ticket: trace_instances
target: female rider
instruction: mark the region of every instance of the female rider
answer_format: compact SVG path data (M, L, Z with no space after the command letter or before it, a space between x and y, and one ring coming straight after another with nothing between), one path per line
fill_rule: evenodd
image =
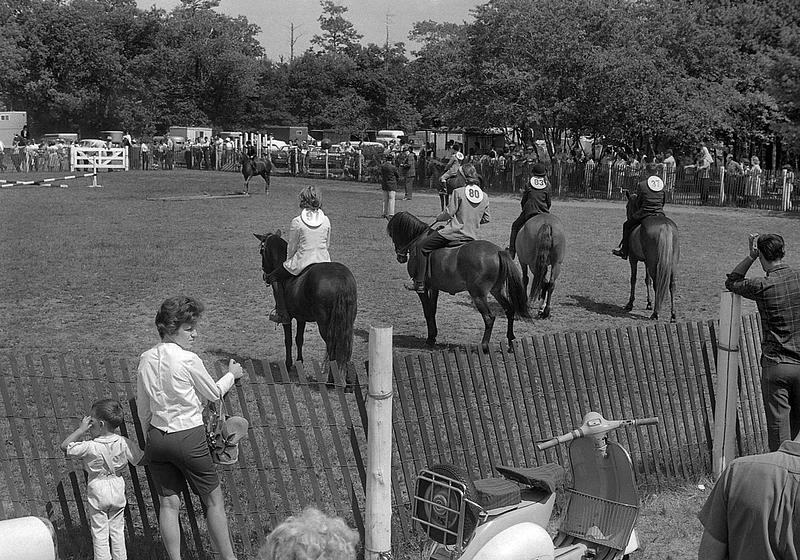
M476 239L479 225L489 221L488 204L488 197L480 187L481 179L472 164L463 164L457 172L463 176L465 185L456 188L453 192L446 210L439 214L437 222L447 222L442 228L426 237L416 245L416 268L413 282L405 288L424 294L426 290L425 284L428 268L428 260L431 253L436 249L448 246L452 242L465 243Z
M291 318L287 312L283 282L300 275L305 268L312 264L331 261L328 249L330 243L331 223L322 210L322 195L312 186L306 186L299 194L299 205L302 212L292 220L289 233L287 252L287 260L266 276L265 281L272 285L277 309L268 317L274 322L282 324L291 322Z

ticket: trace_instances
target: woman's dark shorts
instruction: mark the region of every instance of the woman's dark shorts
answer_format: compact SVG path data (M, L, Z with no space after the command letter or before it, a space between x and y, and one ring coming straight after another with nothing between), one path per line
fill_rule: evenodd
M151 426L148 433L149 437L146 452L149 462L149 467L159 495L164 496L179 495L187 482L194 493L200 496L207 496L221 484L208 449L205 432L205 426L198 427L171 433L167 433Z

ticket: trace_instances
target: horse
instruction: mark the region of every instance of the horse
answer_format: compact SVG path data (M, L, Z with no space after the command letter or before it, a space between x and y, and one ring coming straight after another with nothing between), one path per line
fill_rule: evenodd
M671 311L670 322L677 322L674 307L674 294L680 251L677 225L669 218L662 214L645 217L630 235L628 258L631 270L630 281L630 298L624 309L631 312L634 304L638 262L645 263L647 295L647 309L651 310L650 285L652 280L655 294L655 303L651 319L657 319L669 289ZM627 211L629 216L632 211L635 195L628 195Z
M539 318L549 318L551 311L551 297L560 273L566 250L566 239L563 227L560 220L555 216L549 213L541 213L534 216L527 221L517 235L515 243L516 253L521 265L524 285L528 287L528 268L532 276L528 296L530 302L541 298L541 306L538 314Z
M489 306L487 297L490 292L504 310L508 321L506 336L510 344L516 338L513 329L515 317L526 318L530 317L525 289L520 272L508 252L487 241L478 240L468 242L456 247L448 247L434 251L430 256L429 277L426 281L426 292L418 293L427 325L427 345L435 345L438 332L435 318L440 289L453 295L467 290L484 321L484 332L481 342L481 349L487 353L495 318ZM387 223L387 233L394 243L397 260L401 263L408 262L408 251L432 231L431 227L408 212L399 212ZM413 263L409 262L409 273Z
M255 176L261 176L266 182L265 193L269 195L270 183L270 176L275 166L270 159L258 158L251 158L243 153L240 160L241 168L245 183L245 193L249 195L249 180Z
M447 189L439 183L439 179L446 169L446 162L432 157L427 160L425 176L429 184L432 180L436 185L440 201L440 207L442 212L447 207L449 200L449 193Z
M304 362L302 350L306 322L316 322L321 336L326 344L326 360L337 364L340 370L344 370L352 354L354 323L357 311L357 292L355 279L351 271L344 264L333 262L311 264L298 276L284 282L284 292L288 315L297 321L297 334L295 340L297 347L297 361ZM274 233L253 234L260 242L260 253L264 278L284 262L287 256L287 243L281 236L281 230ZM290 369L292 365L292 324L283 324L286 368Z

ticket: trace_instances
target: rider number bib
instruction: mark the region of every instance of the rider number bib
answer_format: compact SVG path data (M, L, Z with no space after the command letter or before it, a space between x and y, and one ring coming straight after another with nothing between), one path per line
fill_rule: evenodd
M468 201L474 204L478 204L483 200L484 194L480 187L476 185L467 185L465 188L465 195Z
M546 186L546 179L543 177L539 177L535 176L530 179L530 183L533 188L538 189L544 189Z

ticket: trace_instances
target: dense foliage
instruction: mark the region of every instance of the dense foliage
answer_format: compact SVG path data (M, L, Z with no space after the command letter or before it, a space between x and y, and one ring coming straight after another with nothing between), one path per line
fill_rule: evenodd
M467 127L510 126L529 136L546 139L552 151L563 133L600 137L617 144L650 151L711 138L733 145L776 141L786 151L800 152L800 4L795 0L567 0L491 0L475 8L473 21L461 24L417 22L410 36L422 47L409 54L403 43L363 45L343 6L323 0L319 31L308 50L292 60L273 60L256 39L259 28L242 17L235 18L217 13L218 0L184 0L171 11L137 8L134 0L0 0L0 52L6 68L0 76L0 106L28 112L35 131L74 130L87 134L104 128L127 129L137 134L160 133L171 125L210 125L222 129L255 130L268 124L302 124L354 133L369 128L413 128L436 125Z

